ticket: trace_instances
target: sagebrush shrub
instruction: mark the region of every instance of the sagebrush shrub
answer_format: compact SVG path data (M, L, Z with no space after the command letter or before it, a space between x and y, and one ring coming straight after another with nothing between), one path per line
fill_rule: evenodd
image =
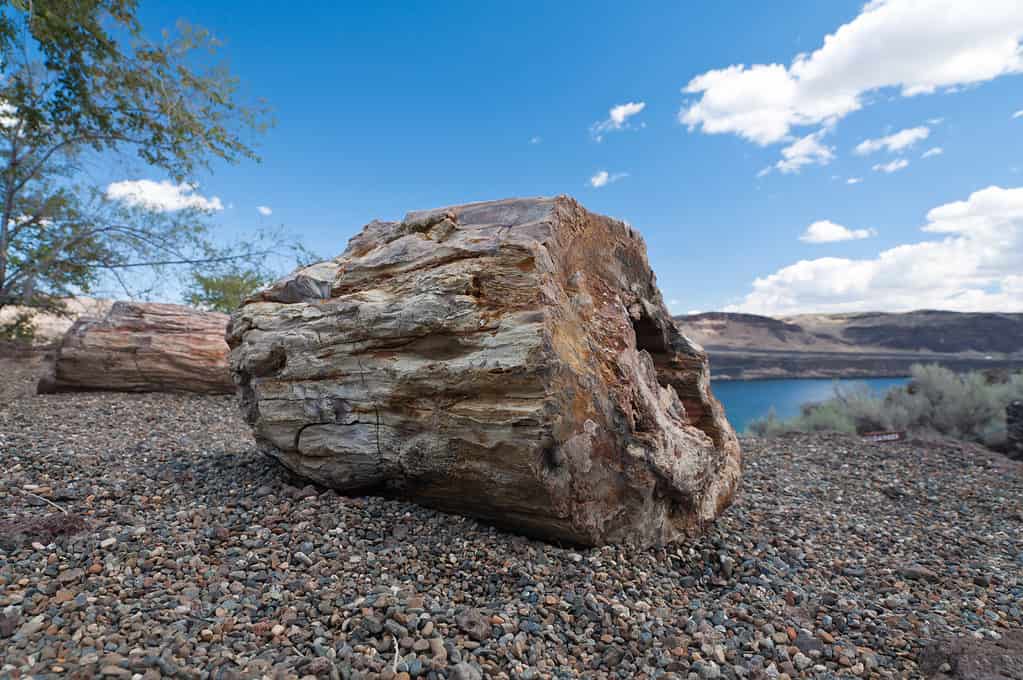
M836 387L836 397L823 402L804 405L800 416L789 420L779 420L772 411L766 418L751 422L750 431L760 436L773 436L783 432L800 431L810 432L823 431L862 433L879 430L904 430L918 433L933 434L994 445L1004 438L1006 406L1012 401L1023 398L1023 374L1014 375L1005 383L993 382L982 372L959 374L937 365L914 365L911 369L911 381L907 386L894 388L880 397L865 386L849 388Z

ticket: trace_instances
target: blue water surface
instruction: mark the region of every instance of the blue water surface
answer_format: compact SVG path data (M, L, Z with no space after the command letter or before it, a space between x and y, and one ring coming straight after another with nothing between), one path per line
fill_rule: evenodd
M866 378L862 379L787 379L715 381L711 389L724 406L729 420L737 432L745 432L750 422L767 415L772 407L779 418L790 418L799 414L801 404L823 401L834 396L836 386L847 388L859 385L865 385L878 394L884 394L890 387L906 385L908 378Z

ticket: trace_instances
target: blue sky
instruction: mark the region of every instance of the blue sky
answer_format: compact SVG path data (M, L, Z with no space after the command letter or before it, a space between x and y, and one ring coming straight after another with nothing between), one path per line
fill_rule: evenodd
M142 22L153 31L183 18L210 28L227 43L223 54L249 95L267 98L278 124L256 143L263 162L220 167L200 180L199 193L222 204L215 218L227 240L265 225L283 225L324 257L341 253L348 238L373 218L398 219L409 210L512 196L570 194L594 211L625 219L643 233L662 290L673 311L727 309L768 313L926 308L1023 310L1023 150L1023 67L1023 11L1016 0L906 2L666 3L584 3L580 2L294 3L290 12L270 2L142 1ZM166 179L143 170L123 180Z

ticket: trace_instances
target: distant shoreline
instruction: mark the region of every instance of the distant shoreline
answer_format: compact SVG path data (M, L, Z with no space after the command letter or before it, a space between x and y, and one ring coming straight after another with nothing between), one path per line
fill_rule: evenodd
M1023 368L1023 313L968 313L922 310L897 314L877 313L813 314L779 319L755 315L715 312L673 317L683 333L706 349L709 355L712 378L718 381L817 378L878 378L907 376L913 363L936 363L958 372L995 369L1010 370Z
M933 353L886 353L788 352L777 350L749 351L710 347L705 348L709 355L712 380L721 382L726 381L788 379L880 378L908 377L913 364L938 364L959 372L978 370L1023 370L1023 356L991 358Z

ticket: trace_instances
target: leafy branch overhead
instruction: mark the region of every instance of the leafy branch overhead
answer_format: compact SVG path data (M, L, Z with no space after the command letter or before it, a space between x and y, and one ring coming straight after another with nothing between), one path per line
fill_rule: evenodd
M39 0L26 4L26 10L5 11L0 22L0 50L6 81L3 92L7 106L15 108L22 123L18 132L40 153L39 162L64 149L87 144L96 150L118 149L128 144L145 162L169 172L175 179L184 179L216 157L234 162L243 158L258 159L253 149L241 140L240 130L265 130L270 120L267 106L247 107L236 102L239 82L222 64L213 61L203 68L192 67L199 58L215 56L220 43L209 31L180 22L175 34L163 30L159 43L147 39L136 17L136 0ZM43 59L33 62L27 56L36 51Z
M273 122L265 103L241 104L238 80L217 59L218 40L209 31L183 23L152 40L137 20L137 0L1 0L0 9L0 305L17 304L43 308L59 308L59 296L89 292L105 274L129 288L123 269L132 264L201 263L211 247L207 211L195 208L161 211L110 199L86 169L92 161L130 156L180 182L193 181L196 173L210 170L215 161L259 160L250 141ZM245 258L252 249L219 256Z

